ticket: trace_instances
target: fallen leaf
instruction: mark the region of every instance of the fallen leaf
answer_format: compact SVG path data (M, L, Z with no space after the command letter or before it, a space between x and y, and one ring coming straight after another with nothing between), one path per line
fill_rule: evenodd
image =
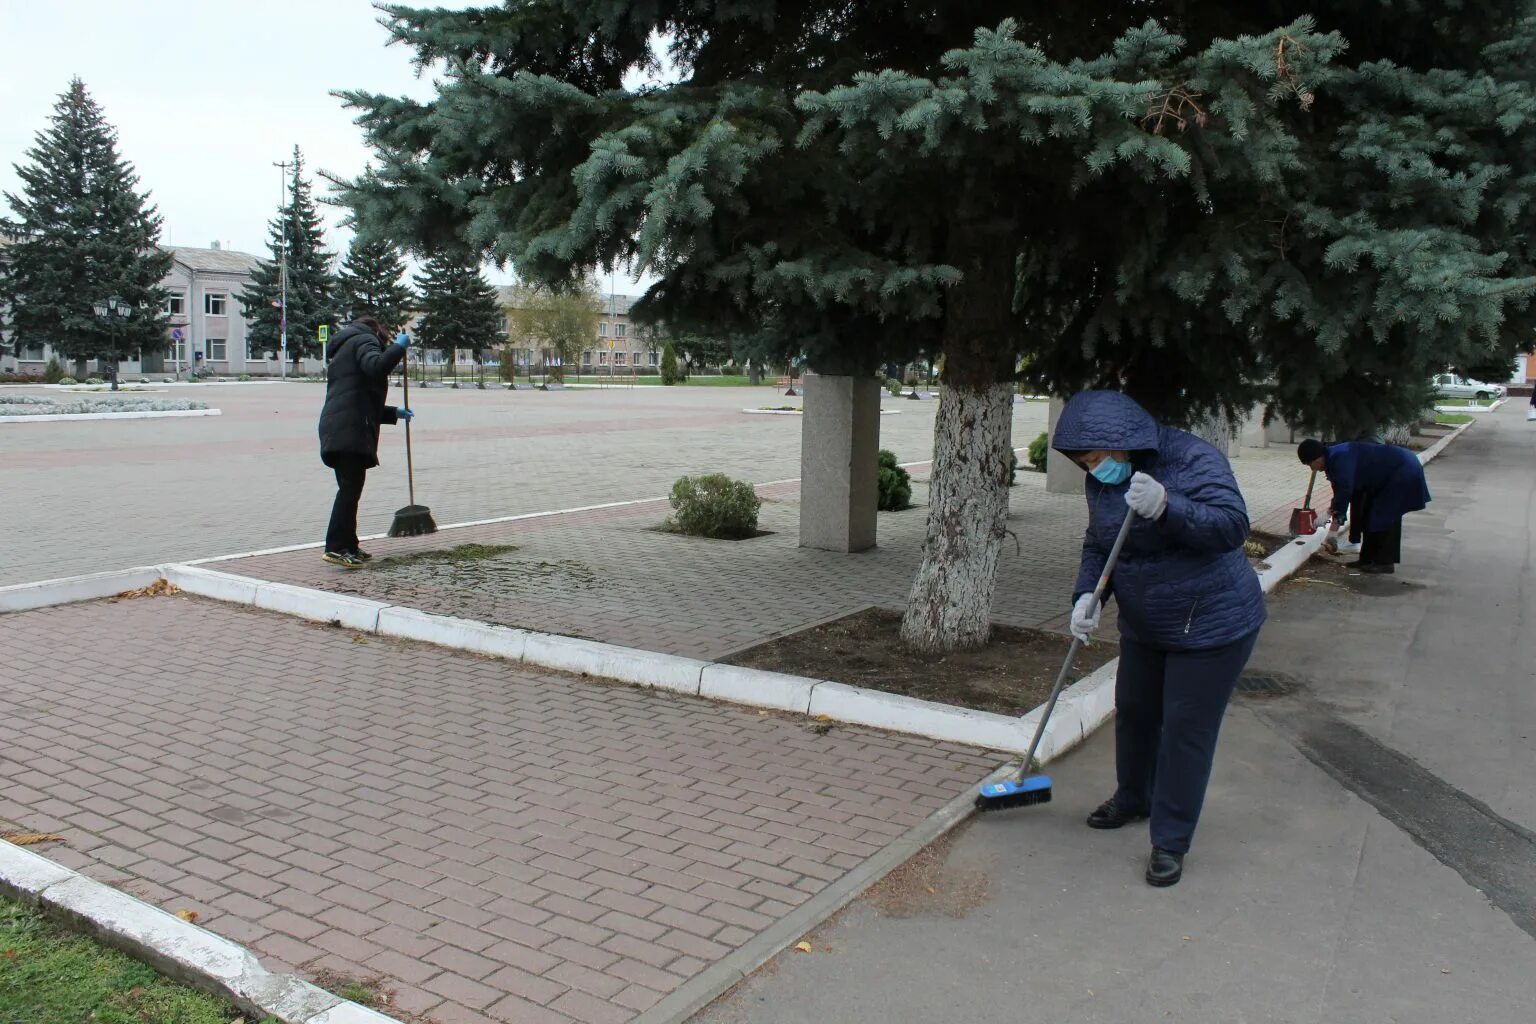
M801 953L808 953L812 952L813 948L810 942L806 941L802 941L794 946L794 950Z
M164 578L160 578L150 585L134 590L126 591L115 595L115 599L130 599L159 596L172 596L182 593L181 589Z
M0 833L0 838L18 846L26 846L49 842L64 842L64 836L57 834L30 832L22 832L20 833Z
M817 721L827 722L832 720L830 715L825 714L821 714L816 716Z
M13 960L17 959L19 955L18 951L13 948L9 948L4 951L4 956L9 960Z
M188 910L180 910L175 912L176 917L188 923L195 923L198 919L199 915L196 911Z
M351 638L355 644L364 644L368 642L365 637L359 634L354 634Z
M1442 969L1441 974L1448 975L1453 972L1449 969Z
M1182 936L1183 941L1192 941L1192 937L1188 935Z
M926 886L925 889L930 894L936 894L936 890L931 886Z

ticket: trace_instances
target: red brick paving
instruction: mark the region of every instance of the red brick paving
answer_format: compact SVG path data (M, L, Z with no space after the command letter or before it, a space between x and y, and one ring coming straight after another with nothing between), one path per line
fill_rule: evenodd
M6 616L0 636L0 817L29 829L61 832L69 843L39 852L172 910L196 910L201 924L253 948L271 968L387 976L398 1008L439 1021L626 1021L746 941L974 782L994 760L968 748L841 726L820 737L802 721L689 698L532 672L496 660L301 623L291 619L187 597L67 606Z

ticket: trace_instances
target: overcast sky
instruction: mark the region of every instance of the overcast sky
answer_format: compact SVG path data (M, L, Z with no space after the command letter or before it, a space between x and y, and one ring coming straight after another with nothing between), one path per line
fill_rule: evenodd
M368 158L359 130L330 90L350 87L428 99L433 94L430 79L417 79L410 62L411 51L390 45L370 2L357 0L0 0L0 191L17 191L16 170L72 76L78 75L119 133L120 153L133 162L164 219L164 242L207 247L214 239L239 250L266 256L267 225L282 197L281 171L273 163L287 159L295 143L302 148L308 168L349 176L361 171ZM344 249L348 235L338 227L342 212L323 207L332 249ZM465 0L423 0L423 6L474 7ZM492 280L505 284L511 276L490 270ZM635 291L621 276L618 291Z

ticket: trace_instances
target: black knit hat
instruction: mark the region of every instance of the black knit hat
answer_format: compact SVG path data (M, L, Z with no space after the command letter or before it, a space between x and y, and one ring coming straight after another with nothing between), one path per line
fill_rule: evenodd
M1326 458L1327 448L1323 443L1315 439L1305 439L1298 447L1298 457L1303 464L1310 464L1319 458Z

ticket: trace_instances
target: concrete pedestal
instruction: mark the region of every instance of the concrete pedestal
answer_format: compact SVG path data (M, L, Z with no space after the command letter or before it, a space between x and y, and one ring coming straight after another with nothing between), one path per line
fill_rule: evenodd
M1047 491L1053 493L1078 494L1084 493L1084 471L1062 454L1052 449L1047 456ZM1049 404L1048 415L1048 431L1053 439L1057 425L1065 404L1062 400L1052 399Z
M875 377L805 375L803 393L800 547L841 552L857 552L875 547L878 497L878 463L881 385Z

